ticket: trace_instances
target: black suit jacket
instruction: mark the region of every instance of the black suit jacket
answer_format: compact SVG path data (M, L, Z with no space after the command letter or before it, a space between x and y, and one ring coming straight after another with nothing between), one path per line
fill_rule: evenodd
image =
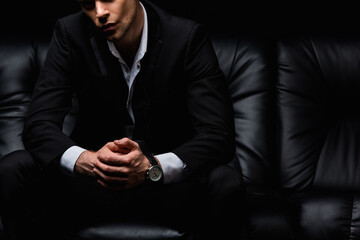
M234 152L234 131L232 106L224 76L219 67L216 55L206 32L202 26L192 21L173 16L146 1L142 1L148 13L149 30L148 49L141 63L142 68L134 83L133 108L136 124L133 138L145 141L154 154L173 152L185 162L190 169L194 170L231 160ZM123 137L123 127L128 117L125 106L128 90L118 61L109 50L105 38L94 28L93 24L84 13L80 12L58 20L54 32L45 62L38 79L24 130L23 139L27 150L31 152L41 167L47 166L51 163L57 164L61 156L69 147L76 145L96 151L108 142ZM62 133L63 119L70 109L73 92L79 101L79 109L75 128L70 137Z

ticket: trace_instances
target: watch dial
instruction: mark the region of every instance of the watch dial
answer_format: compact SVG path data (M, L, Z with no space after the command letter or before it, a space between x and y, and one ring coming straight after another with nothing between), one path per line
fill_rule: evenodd
M162 176L162 172L159 166L152 166L149 170L149 178L153 181L158 181L160 180Z

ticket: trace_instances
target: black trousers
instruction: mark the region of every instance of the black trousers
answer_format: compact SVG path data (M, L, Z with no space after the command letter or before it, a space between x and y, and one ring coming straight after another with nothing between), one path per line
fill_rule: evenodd
M135 220L157 222L174 227L182 231L194 231L198 233L199 238L206 239L216 236L220 239L238 239L241 214L241 199L242 192L240 171L226 165L219 166L204 176L191 177L179 183L158 185L146 184L129 190L119 191L112 191L102 188L94 182L61 174L58 167L50 167L46 169L39 169L29 153L21 150L12 153L0 159L0 212L7 239L66 239L80 228L98 221L125 220Z

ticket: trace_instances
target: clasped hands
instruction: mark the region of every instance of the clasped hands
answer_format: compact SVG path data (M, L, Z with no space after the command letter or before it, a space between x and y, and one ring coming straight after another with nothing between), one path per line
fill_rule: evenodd
M150 165L149 161L142 152L138 143L128 138L124 138L122 139L113 141L106 144L99 150L95 152L91 151L84 151L79 157L75 164L74 170L76 175L80 177L88 177L96 179L97 183L106 188L114 190L128 189L140 185L145 181L146 175L146 171Z

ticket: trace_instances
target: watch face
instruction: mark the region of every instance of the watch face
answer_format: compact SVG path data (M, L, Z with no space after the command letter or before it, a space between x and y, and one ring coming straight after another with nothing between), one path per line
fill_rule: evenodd
M151 181L159 181L162 177L162 171L160 167L156 165L154 165L150 167L149 172L149 177Z

